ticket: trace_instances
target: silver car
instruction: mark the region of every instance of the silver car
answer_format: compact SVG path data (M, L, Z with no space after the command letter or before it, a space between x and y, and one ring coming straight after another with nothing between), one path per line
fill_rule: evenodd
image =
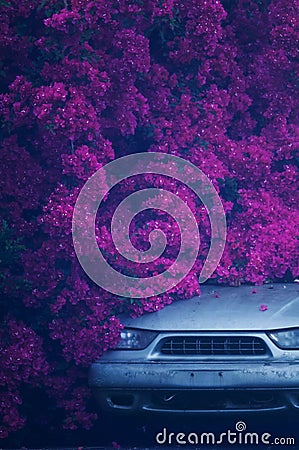
M118 348L108 352L92 365L89 376L89 382L102 409L109 412L132 413L164 413L169 414L188 413L192 414L221 412L242 413L273 411L299 410L299 284L284 284L264 285L260 287L244 286L239 287L203 286L201 295L190 300L177 301L157 312L147 314L137 319L123 317L122 321L125 325Z

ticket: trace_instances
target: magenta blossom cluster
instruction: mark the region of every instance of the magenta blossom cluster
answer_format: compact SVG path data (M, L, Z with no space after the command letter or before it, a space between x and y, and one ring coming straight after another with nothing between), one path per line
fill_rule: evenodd
M151 276L161 273L175 262L181 242L179 228L170 215L158 209L139 213L130 225L132 244L141 251L148 250L150 231L161 229L167 238L167 248L160 258L146 266L128 260L118 253L111 235L111 219L118 204L132 192L150 187L167 189L188 205L198 224L201 246L192 270L177 286L157 296L149 287L142 298L119 297L96 286L79 265L72 242L72 217L76 200L83 185L96 171L115 159L128 154L142 152L159 152L178 156L191 162L209 177L222 201L227 221L227 240L223 256L212 277L212 282L236 285L292 280L299 275L298 232L299 227L298 192L299 97L298 92L298 12L295 4L286 0L185 0L142 1L124 0L110 3L105 0L21 1L1 2L0 9L0 38L2 89L0 94L1 146L0 208L3 221L0 225L0 237L5 251L0 260L6 278L1 281L5 297L1 311L4 326L1 335L0 361L2 436L21 429L31 420L25 394L28 386L41 390L58 409L64 428L91 427L97 416L90 406L90 393L87 387L87 366L104 352L118 345L122 326L119 314L126 311L134 317L157 311L173 301L184 300L200 293L198 278L209 249L211 238L208 214L203 204L187 186L173 179L148 173L125 180L106 194L96 221L96 239L105 257L115 269L130 276ZM109 180L103 176L101 189L107 193ZM47 422L55 425L55 415L48 416ZM188 219L178 210L178 216L183 222ZM190 247L194 237L189 233Z
M43 346L43 341L42 337L37 335L34 331L23 322L8 317L5 329L2 329L0 333L1 342L0 349L1 362L0 383L0 389L4 391L1 396L0 407L1 414L3 421L0 427L0 434L1 438L7 437L9 432L21 427L25 424L25 419L19 411L18 406L22 404L22 397L20 393L20 386L27 385L38 386L47 376L49 372L49 365Z

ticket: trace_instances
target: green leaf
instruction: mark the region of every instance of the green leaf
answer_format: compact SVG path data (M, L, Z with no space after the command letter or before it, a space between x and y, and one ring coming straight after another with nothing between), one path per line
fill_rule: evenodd
M9 3L3 0L0 0L0 6L9 7L13 6Z

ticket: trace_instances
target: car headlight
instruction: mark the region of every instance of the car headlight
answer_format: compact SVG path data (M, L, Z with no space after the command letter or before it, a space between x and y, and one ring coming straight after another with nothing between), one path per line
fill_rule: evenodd
M274 341L277 346L283 349L298 349L299 351L299 328L295 328L297 329L292 329L286 330L276 331L269 333L269 337Z
M145 348L151 343L158 333L146 330L142 330L125 328L121 332L121 339L119 343L115 349L125 349L140 350Z

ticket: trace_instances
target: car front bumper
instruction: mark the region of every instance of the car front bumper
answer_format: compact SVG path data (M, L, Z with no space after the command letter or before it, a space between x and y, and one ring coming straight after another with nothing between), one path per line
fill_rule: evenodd
M218 362L209 363L183 362L168 362L154 361L142 363L134 361L117 362L112 360L104 361L100 359L91 366L89 377L89 382L102 409L106 411L128 413L144 412L161 413L184 413L243 412L281 411L289 409L299 410L299 363L294 361L266 362L232 362L228 363Z

